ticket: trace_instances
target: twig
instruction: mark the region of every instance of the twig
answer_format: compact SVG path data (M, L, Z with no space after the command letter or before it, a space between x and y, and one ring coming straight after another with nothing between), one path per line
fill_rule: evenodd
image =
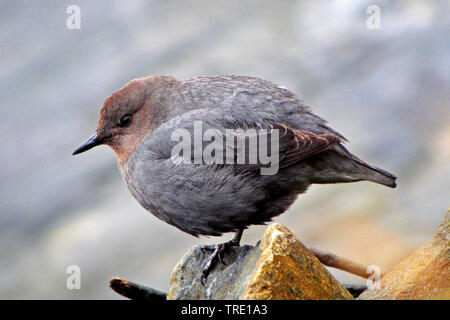
M112 278L110 281L110 286L114 291L123 296L130 299L138 301L145 301L166 300L166 294L152 288L134 283L120 278Z
M345 271L362 277L367 279L371 274L367 272L367 267L358 263L352 261L348 259L341 257L329 252L323 251L313 248L309 248L309 251L315 255L318 259L321 262L325 265L331 267ZM381 277L384 275L382 273Z

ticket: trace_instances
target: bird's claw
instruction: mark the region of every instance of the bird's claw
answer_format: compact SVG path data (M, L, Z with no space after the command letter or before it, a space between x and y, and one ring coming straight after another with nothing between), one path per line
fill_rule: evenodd
M216 245L206 246L202 247L201 249L203 252L207 250L214 250L212 254L209 257L205 265L202 270L202 274L200 280L203 286L204 285L209 274L213 268L217 258L222 264L227 265L224 260L226 251L229 247L236 246L240 245L231 239L230 241Z

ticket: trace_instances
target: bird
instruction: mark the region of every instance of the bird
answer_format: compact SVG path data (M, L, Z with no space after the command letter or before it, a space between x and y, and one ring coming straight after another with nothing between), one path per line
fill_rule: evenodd
M211 246L212 253L202 269L201 276L204 280L218 260L223 262L223 254L230 246L239 246L243 231L252 225L265 224L288 209L301 193L305 193L311 184L349 183L366 180L392 188L396 188L396 176L382 169L368 164L348 151L345 146L346 138L328 125L326 120L314 114L309 107L295 94L284 87L255 77L229 75L196 77L188 80L179 80L171 76L155 75L133 80L107 98L100 111L100 116L95 133L74 151L73 156L99 145L108 145L115 153L121 175L133 197L148 211L158 218L193 236L219 236L233 231L234 235L230 241ZM261 133L256 140L258 151L273 156L273 163L269 164L258 158L252 162L248 161L253 151L236 141L249 141L251 135L241 136L252 129ZM210 155L216 162L195 159L194 155L204 155L209 143L216 142ZM276 170L270 174L263 174L263 169L269 169L271 164ZM180 152L174 152L182 141L186 147ZM204 139L206 132L210 132L210 141ZM245 161L236 161L242 154ZM277 146L274 152L269 152L272 146Z

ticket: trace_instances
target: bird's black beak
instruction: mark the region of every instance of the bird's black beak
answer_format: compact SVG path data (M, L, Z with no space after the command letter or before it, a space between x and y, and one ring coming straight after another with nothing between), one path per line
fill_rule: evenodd
M99 138L97 134L95 134L89 138L75 150L72 154L73 155L75 155L86 151L96 146L103 144L103 140L100 138Z

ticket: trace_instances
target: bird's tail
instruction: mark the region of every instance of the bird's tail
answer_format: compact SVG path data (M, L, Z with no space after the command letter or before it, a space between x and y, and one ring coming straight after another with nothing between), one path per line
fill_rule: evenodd
M367 180L387 186L392 188L396 188L396 181L397 177L390 173L382 169L372 166L361 160L353 156L353 160L361 166L367 170L360 170L364 172L359 173L360 177L361 175L362 180Z
M308 162L313 169L312 172L312 182L321 184L324 183L338 183L353 182L367 180L393 188L396 188L396 176L382 169L372 166L348 152L344 146L339 145L333 150L326 151L316 156L315 160Z

